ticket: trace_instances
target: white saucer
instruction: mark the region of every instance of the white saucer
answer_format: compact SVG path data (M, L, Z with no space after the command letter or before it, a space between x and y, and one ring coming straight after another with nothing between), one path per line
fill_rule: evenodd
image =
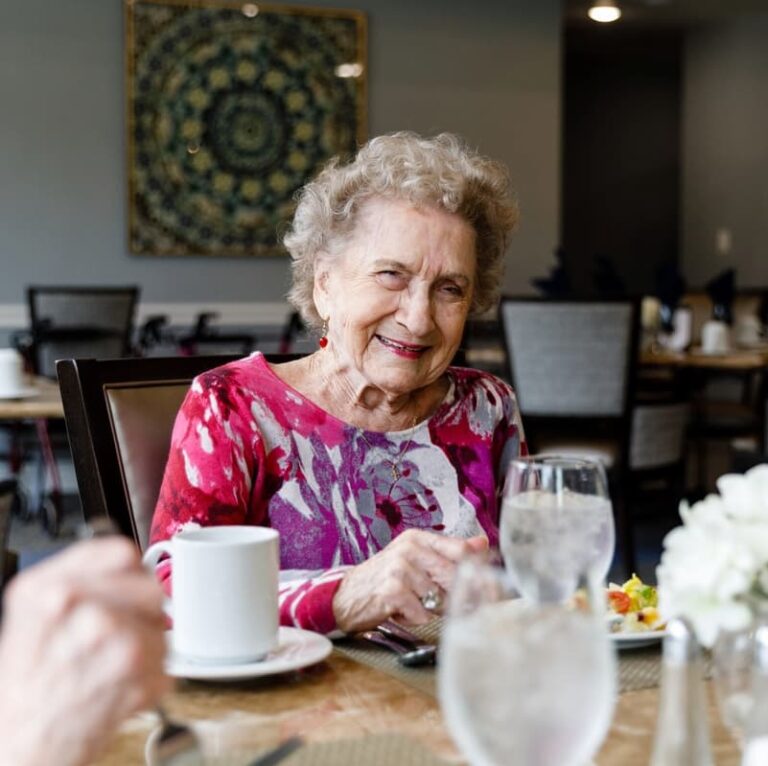
M227 665L198 663L176 655L171 651L166 661L166 672L171 676L196 680L229 681L254 678L296 670L323 661L331 652L333 647L329 639L318 633L290 627L280 627L278 634L278 646L263 660L255 662ZM172 631L168 631L166 635L171 640Z
M33 398L39 395L41 391L37 388L32 386L29 386L10 391L4 391L0 392L0 400L9 400Z
M666 629L643 632L613 632L609 634L618 649L635 649L650 646L660 642L666 634Z

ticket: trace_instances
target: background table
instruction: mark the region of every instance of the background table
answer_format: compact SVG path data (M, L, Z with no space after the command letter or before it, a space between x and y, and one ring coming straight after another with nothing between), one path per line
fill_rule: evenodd
M39 391L38 395L22 399L0 399L0 421L13 421L44 418L63 419L64 415L63 407L57 383L46 378L34 378L32 385Z

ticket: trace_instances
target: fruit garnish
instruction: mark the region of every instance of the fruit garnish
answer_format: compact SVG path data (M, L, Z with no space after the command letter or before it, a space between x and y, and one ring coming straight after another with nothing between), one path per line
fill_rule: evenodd
M627 594L620 590L615 590L613 591L608 591L609 604L613 611L619 614L625 614L629 611L631 604L631 599Z
M634 575L622 585L610 583L607 592L609 613L613 614L618 622L614 622L610 628L615 632L632 632L658 630L664 627L658 611L658 596L656 588L643 582L637 575Z

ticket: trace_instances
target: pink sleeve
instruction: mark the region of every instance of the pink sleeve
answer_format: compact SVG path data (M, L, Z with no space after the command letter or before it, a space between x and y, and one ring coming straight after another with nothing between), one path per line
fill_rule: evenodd
M347 568L341 567L314 574L310 577L299 577L281 582L279 591L280 625L293 626L325 634L335 632L337 628L332 606L332 602Z
M184 525L191 523L202 525L263 524L267 519L255 517L250 493L259 491L264 481L260 467L264 462L264 450L260 432L251 428L251 420L244 405L240 403L231 389L224 396L212 385L206 385L206 375L194 381L176 418L173 430L169 455L153 519L150 542L169 538Z
M265 453L261 435L252 425L247 406L238 398L233 380L220 394L204 375L194 381L177 416L173 429L170 451L152 523L150 542L167 539L188 523L200 525L268 524L268 517L253 510L262 505L251 500L263 493ZM279 597L281 624L327 633L337 630L331 604L345 571L341 568L309 573L301 572L294 578L288 573L282 573ZM171 561L165 560L158 565L157 575L168 595L171 589Z
M281 582L279 589L279 615L280 625L300 628L326 634L337 632L337 627L332 606L333 599L344 575L347 567L329 569L309 577L299 577ZM170 597L172 568L168 558L158 564L156 574L166 595Z

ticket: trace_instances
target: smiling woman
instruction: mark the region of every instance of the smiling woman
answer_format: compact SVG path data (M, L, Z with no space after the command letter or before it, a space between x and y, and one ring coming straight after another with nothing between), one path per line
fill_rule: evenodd
M445 134L429 139L403 132L371 140L347 166L333 161L302 192L286 245L294 260L294 283L289 296L310 326L323 328L319 351L289 364L269 365L260 353L212 371L196 379L179 415L152 531L152 541L169 537L186 524L263 524L281 532L281 622L326 632L362 630L393 616L414 623L425 622L450 585L456 563L469 552L498 543L499 487L508 461L526 449L513 392L504 382L478 371L450 367L469 314L487 309L496 300L507 239L518 214L503 167L468 150L456 137ZM161 564L161 577L170 577L169 564Z

